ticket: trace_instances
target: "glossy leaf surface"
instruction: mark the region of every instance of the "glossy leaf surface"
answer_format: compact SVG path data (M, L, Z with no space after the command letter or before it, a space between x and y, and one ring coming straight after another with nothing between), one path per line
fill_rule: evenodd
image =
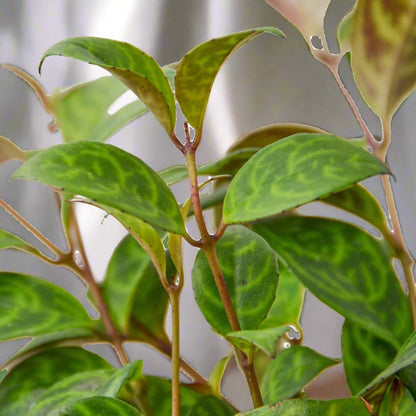
M277 263L275 253L261 237L241 225L228 228L217 244L216 248L219 261L229 293L235 309L242 330L257 328L267 313L274 299L278 276ZM196 302L210 325L218 332L224 335L232 332L205 254L201 250L196 258L192 272L192 281Z
M303 306L305 291L305 287L297 277L279 260L279 283L277 288L276 297L266 317L259 327L263 329L279 327L287 325L290 325L300 330L300 318Z
M142 161L134 156L114 146L106 144L93 142L75 142L67 144L55 146L38 153L16 171L13 175L13 179L22 178L36 180L58 189L87 197L91 200L114 208L172 232L180 234L184 233L184 226L178 205L173 195L166 185L153 170Z
M209 415L222 416L231 416L235 415L235 410L227 403L214 396L205 396L198 400L196 404L191 408L187 416L205 416Z
M209 96L216 76L221 67L229 56L255 36L265 32L274 34L283 38L283 34L278 29L270 27L253 29L235 33L224 37L213 39L194 48L185 55L180 62L177 71L175 79L175 89L176 97L181 107L183 113L188 122L193 126L196 131L197 137L201 134L203 122L208 101Z
M4 230L0 230L0 249L14 249L38 256L41 254L38 249L17 236Z
M12 160L26 161L28 158L28 153L19 147L6 137L0 135L0 165L9 161Z
M416 84L416 5L413 1L403 0L397 0L388 2L381 0L358 0L352 15L350 44L351 50L351 64L356 83L367 104L383 119L388 122L400 105L414 89Z
M348 224L333 220L309 217L289 217L262 224L256 224L253 228L268 241L279 257L305 285L313 293L325 303L347 318L364 327L370 332L400 347L411 331L411 325L407 301L391 263L390 252L382 242L360 229Z
M41 67L45 58L54 55L65 56L99 66L107 70L124 83L134 92L155 116L169 134L173 132L176 120L176 109L174 96L168 80L163 71L153 58L131 45L127 43L106 39L91 37L77 37L65 40L54 45L44 53L40 66Z
M47 389L60 380L72 375L88 371L105 369L109 370L112 367L100 357L81 348L69 347L51 348L29 358L21 363L10 372L0 385L0 401L2 404L0 411L0 416L17 415L26 415L31 407L36 401Z
M344 324L342 330L342 347L344 367L349 389L353 395L356 395L379 374L388 367L396 355L397 351L391 344L371 333L357 324L347 319Z
M110 112L111 106L129 89L124 84L117 79L111 76L107 76L85 83L79 84L61 92L52 94L52 101L54 109L54 114L56 118L56 127L61 131L64 141L69 142L81 140L99 141L104 142L118 130L129 122L148 111L146 106L141 101L137 100L126 105L115 112Z
M261 388L263 400L265 404L273 404L293 396L303 389L306 384L307 384L327 367L340 363L338 361L330 359L321 355L309 348L296 345L281 351L273 361L269 365L263 378Z
M284 327L280 327L264 329L239 331L229 333L226 338L234 345L243 350L248 350L254 346L260 349L273 358L275 354L277 341L283 334L291 329L290 327L286 326Z
M159 335L164 334L164 321L167 309L168 297L151 262L149 257L132 236L126 236L115 250L109 263L103 285L103 295L109 308L109 312L117 328L125 334L130 334L131 319L134 319L154 334Z
M309 399L301 400L300 399L287 401L282 403L277 406L266 406L235 416L318 416L316 415L323 416L369 416L368 412L363 402L357 398L352 398L350 399L344 399L324 401L310 400Z
M331 193L340 191L357 182L374 175L389 172L388 168L374 156L343 139L331 135L309 134L302 133L288 137L262 149L243 166L234 178L225 197L223 210L224 220L227 224L251 221L270 216L327 196Z
M9 340L51 333L63 330L80 328L93 329L95 325L81 304L66 291L55 285L41 279L21 274L6 272L0 272L0 341Z
M77 401L62 412L59 416L95 416L100 415L123 416L140 416L141 414L138 410L123 401L108 397L95 396L83 399Z

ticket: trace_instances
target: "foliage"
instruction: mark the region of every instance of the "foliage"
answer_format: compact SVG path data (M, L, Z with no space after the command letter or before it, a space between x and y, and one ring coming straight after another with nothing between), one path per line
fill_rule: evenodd
M329 51L323 22L330 0L266 0L269 4L299 29L314 57L330 70L363 129L363 140L342 138L313 126L285 123L255 128L242 136L221 159L198 167L195 156L202 140L205 112L214 80L227 58L250 40L264 33L284 38L279 28L267 27L246 30L202 43L188 52L177 64L162 68L149 54L127 43L92 37L70 38L50 47L41 59L40 68L48 56L59 55L101 66L113 75L47 94L35 78L10 64L2 66L25 80L37 93L45 109L55 118L50 130L61 130L63 144L31 151L21 149L9 139L0 135L0 164L14 159L23 162L10 178L38 181L48 186L56 196L68 250L58 248L2 199L0 205L51 251L51 256L8 230L0 229L0 249L16 249L59 267L67 268L89 286L89 300L100 315L93 320L81 304L65 290L38 277L3 271L0 275L0 342L30 337L31 341L12 356L0 369L0 415L167 415L270 416L309 415L416 415L416 297L412 258L404 242L392 194L386 157L391 139L391 118L416 86L415 35L416 4L410 0L358 0L353 10L341 20L338 31L339 53ZM230 344L230 355L219 362L208 380L180 356L179 327L180 296L185 277L181 247L186 243L198 250L191 275L196 303L213 330ZM114 132L150 110L167 133L166 146L174 145L184 158L184 166L170 166L158 173L136 156L105 142ZM114 216L129 232L113 251L103 283L97 283L90 270L74 208L77 203L91 204ZM345 318L342 334L342 358L330 358L302 345L300 318L306 289ZM343 365L352 397L339 400L319 401L307 398L304 389L319 373L334 365ZM126 341L146 343L172 360L172 380L142 374L142 361L130 361L123 347ZM230 360L235 360L247 382L254 408L244 414L228 400L220 388ZM338 65L346 53L361 97L380 118L384 137L375 139L340 77ZM304 215L298 208L316 200L351 214L348 221ZM105 342L112 346L121 364L118 370L82 346ZM359 181L380 175L387 199L381 204ZM111 115L107 108L129 88L139 99ZM169 187L183 180L189 181L190 193L188 200L178 201ZM210 233L204 213L214 207L215 231ZM186 119L183 137L177 133L177 107ZM187 221L195 222L200 233L196 238L188 232ZM401 284L393 259L401 263L406 285ZM171 307L171 338L166 333L167 308ZM180 370L187 374L193 383L180 383ZM354 216L361 218L363 226L353 225ZM390 219L381 207L386 203ZM199 176L210 178L201 184Z

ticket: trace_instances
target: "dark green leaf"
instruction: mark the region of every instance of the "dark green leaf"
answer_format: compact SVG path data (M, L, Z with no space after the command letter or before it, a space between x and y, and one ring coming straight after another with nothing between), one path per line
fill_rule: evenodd
M358 184L343 191L331 195L323 199L322 202L326 203L349 212L365 220L383 232L388 231L389 229L385 214L380 204L374 196L365 188Z
M112 105L129 89L122 82L111 76L107 76L89 82L76 85L63 91L56 92L52 95L52 99L54 114L56 118L56 126L61 132L65 142L69 142L81 140L99 141L104 142L119 129L134 119L147 112L147 108L141 101L137 100L124 106L114 113L108 112Z
M194 406L190 410L187 414L187 416L209 416L213 415L218 416L231 416L235 415L235 410L227 403L214 396L205 396L198 400Z
M213 39L194 48L185 55L180 62L175 79L175 87L176 97L181 107L183 113L188 122L194 127L200 138L207 104L212 87L217 74L221 67L229 56L254 37L262 33L267 32L281 37L285 36L278 29L270 27L264 27L235 33L224 37Z
M304 134L300 133L281 140L261 150L248 161L240 170L232 181L224 201L224 220L227 224L251 221L270 216L329 195L330 193L342 190L353 184L376 174L389 173L388 168L373 155L342 139L335 136L315 134Z
M138 96L164 127L168 134L172 134L176 120L176 109L174 96L168 80L163 71L153 58L131 45L126 43L113 40L91 37L78 37L65 40L54 45L46 51L40 63L40 68L45 58L54 55L65 56L99 66L107 70L124 83Z
M114 146L102 143L92 142L76 142L55 146L38 153L16 171L12 177L17 178L33 179L59 189L86 197L93 201L109 206L136 217L159 227L178 234L184 234L184 225L177 202L169 189L156 173L142 161L134 156Z
M398 374L398 375L400 379L406 387L413 397L413 398L416 402L416 364L407 367L401 370Z
M108 397L95 396L83 399L77 401L62 412L59 416L102 416L106 415L117 416L140 416L141 414L138 410L123 401Z
M268 223L256 224L253 228L268 241L279 257L310 291L325 303L341 314L374 334L398 347L404 342L411 330L410 316L407 301L391 263L391 259L383 243L357 227L333 220L309 217L285 217Z
M67 347L61 348L51 348L29 358L10 371L10 372L0 385L0 416L21 415L26 415L30 408L43 393L55 383L72 375L88 371L104 369L111 369L110 365L100 357L81 348Z
M299 400L301 399L287 401L282 403L277 406L266 406L235 416L319 416L370 416L363 402L358 398L351 398L349 399L344 399L324 401L308 400Z
M9 161L12 160L26 161L28 158L28 152L23 150L6 137L0 135L0 165Z
M261 329L272 328L290 325L294 327L299 331L300 329L300 318L303 306L305 290L304 286L296 276L281 262L279 262L279 283L277 289L276 297L266 317L260 326Z
M306 384L307 384L321 372L328 367L339 363L340 362L323 356L309 348L296 345L281 351L268 367L264 376L261 387L263 400L265 404L273 404L293 396L303 389Z
M241 329L256 329L264 318L273 302L278 278L278 273L276 257L274 252L262 238L243 226L234 226L228 228L216 246L219 261L230 296L237 314ZM199 307L207 320L214 329L224 335L230 333L231 329L222 303L207 259L203 251L200 251L196 258L192 273L192 280L195 298Z
M342 347L344 368L349 388L352 394L356 395L379 374L390 365L398 350L388 342L380 338L348 319L343 324L342 335Z
M7 375L7 371L8 370L4 369L0 371L0 385L1 383L6 376Z
M162 337L164 333L164 321L167 309L168 297L160 282L159 278L148 256L132 236L128 236L123 239L114 252L108 266L103 284L103 295L114 323L119 330L126 334L130 333L131 320L134 319L152 333Z
M416 414L416 403L409 392L406 391L399 405L399 416L408 416ZM380 416L391 416L390 410L390 406L391 402L389 395L386 396L380 411Z
M0 230L0 249L14 249L29 253L36 256L40 256L42 255L37 248L28 243L19 237L12 234L4 230Z
M95 325L81 304L67 292L59 287L41 279L21 274L6 272L0 272L0 341L47 334L63 330L83 328L94 329Z

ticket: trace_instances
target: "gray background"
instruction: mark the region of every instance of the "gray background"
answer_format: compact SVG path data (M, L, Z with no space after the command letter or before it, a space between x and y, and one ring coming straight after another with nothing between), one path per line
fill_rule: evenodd
M203 141L198 157L199 164L219 157L243 132L265 124L290 121L312 124L345 137L359 137L360 130L329 72L311 57L305 43L297 31L262 0L1 0L0 5L0 62L12 63L36 75L40 57L49 46L67 37L78 36L98 36L127 41L146 51L162 65L179 60L191 47L210 38L249 28L268 25L277 26L287 34L287 41L264 34L252 41L229 59L216 80L209 103ZM50 119L42 110L36 98L23 82L4 70L0 70L0 134L10 138L25 149L41 148L60 142L59 135L52 135L45 129ZM413 119L414 97L410 97L394 119L392 148L389 154L389 162L397 179L394 188L405 237L412 252L416 246L416 235L412 216L415 205ZM51 239L64 247L53 198L50 192L42 185L20 181L8 183L8 177L19 164L12 162L0 167L0 195ZM212 333L194 303L188 279L182 299L182 354L206 375L227 352L224 342ZM162 129L151 115L147 115L116 134L110 141L136 154L156 170L182 162L180 155L169 142ZM88 206L80 210L82 228L96 278L102 279L108 259L114 247L124 234L123 229L109 218L102 223L103 215ZM330 356L340 356L339 335L343 319L308 295L303 321L306 344ZM41 276L61 285L81 299L86 289L65 270L56 269L28 256L8 251L0 253L0 268ZM48 91L104 75L104 71L83 63L52 57L44 65L41 81ZM169 363L143 346L129 345L127 349L133 359L145 358L145 371L161 375L169 375ZM336 23L353 4L352 0L333 0L326 21L327 35L333 48ZM236 376L232 375L226 381L228 393L235 399L247 404L246 392L242 392ZM0 211L0 227L19 234L33 241L32 237L4 213ZM373 132L379 134L380 128L376 117L359 102ZM0 346L0 362L5 360L12 349L4 344ZM343 64L341 73L348 84L352 78L349 69ZM366 182L373 191L379 194L380 186L375 180ZM187 264L191 265L194 252L190 249L186 253ZM112 358L108 349L101 346L99 351ZM184 189L174 188L179 195L184 195Z

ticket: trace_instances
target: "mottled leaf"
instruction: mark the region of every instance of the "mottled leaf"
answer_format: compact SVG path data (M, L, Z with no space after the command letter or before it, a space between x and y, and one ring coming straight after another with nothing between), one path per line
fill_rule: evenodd
M283 334L292 328L285 326L281 327L253 330L238 331L227 334L226 338L234 345L243 350L248 350L254 346L260 349L273 358L276 352L276 344L278 340Z
M102 143L92 142L76 142L55 146L38 153L21 166L11 177L15 179L19 178L32 179L62 190L87 197L91 200L114 208L143 220L164 229L180 234L184 234L184 226L178 205L173 195L167 186L153 170L142 161L134 156L114 146Z
M314 126L296 123L277 123L275 124L267 125L250 131L241 136L238 141L231 146L227 151L227 153L233 153L238 150L249 148L256 148L258 149L274 143L282 139L298 133L312 133L327 134L327 132L319 128Z
M66 56L72 58L102 67L124 83L133 91L155 116L169 134L173 132L176 120L176 110L175 101L171 87L167 78L163 71L153 58L128 43L113 40L91 37L77 37L65 40L54 45L46 51L40 63L40 68L45 58L54 55Z
M310 400L306 399L300 400L301 399L287 401L282 403L277 406L265 406L260 408L236 415L237 416L319 416L370 416L363 402L358 398L350 398L348 399L343 399L324 401Z
M46 334L64 330L81 328L94 329L95 325L81 304L67 292L59 287L41 279L21 274L6 272L0 272L0 341L9 340Z
M369 106L387 123L401 104L415 88L416 82L416 5L415 1L401 0L390 1L380 0L358 0L353 12L350 32L351 62L354 77L357 85L363 97Z
M109 309L110 314L116 327L125 334L129 334L132 318L138 322L151 332L159 336L164 335L164 322L167 309L168 297L160 282L159 278L148 256L132 236L126 236L115 250L109 263L103 283L103 295Z
M123 416L140 416L141 414L138 410L123 401L108 397L95 396L83 399L77 401L64 410L59 416L95 416L100 415Z
M146 106L141 101L137 100L126 105L114 112L110 112L111 106L129 90L124 84L117 79L111 76L106 76L86 83L78 84L63 91L54 92L51 98L51 103L56 119L56 123L55 127L61 131L64 141L69 142L81 140L99 141L104 142L119 129L134 119L148 111Z
M307 384L321 372L328 367L339 363L339 361L327 358L321 355L309 348L296 345L281 351L273 361L269 365L263 378L261 388L263 400L265 404L273 404L293 396L303 389L306 384Z
M26 161L29 156L28 152L23 150L6 137L0 135L0 165L7 162L11 160Z
M235 415L235 410L227 403L214 396L205 396L198 400L194 406L190 410L187 414L187 416L207 416L211 415L220 416L231 416Z
M214 39L197 46L187 53L180 61L175 79L175 89L176 97L181 107L183 113L188 122L195 128L197 137L201 135L204 117L211 89L217 74L221 67L229 56L254 37L262 33L267 32L281 37L285 36L278 29L270 27L252 29L236 33L223 37Z
M261 329L272 328L290 325L300 331L300 318L303 306L305 292L305 288L298 278L281 262L279 262L279 283L277 288L276 297L266 317L260 326Z
M365 220L383 232L389 231L389 227L387 222L385 213L379 202L377 200L368 190L361 185L357 184L343 191L331 195L323 199L321 201L351 213Z
M391 263L390 253L382 242L355 226L334 220L309 217L286 217L262 224L255 224L254 229L268 241L279 257L313 294L345 317L365 328L370 332L398 347L404 342L411 330L410 316L407 301Z
M267 313L274 299L278 277L278 273L276 257L273 251L263 239L243 226L233 226L228 228L217 244L216 248L219 261L229 293L235 309L242 330L257 328ZM218 332L224 335L230 333L231 329L222 303L206 256L201 250L196 257L192 273L192 281L195 298L200 309L211 326Z
M388 168L373 155L342 139L332 135L309 134L300 133L281 140L261 150L244 165L233 179L225 198L223 213L226 224L251 221L270 216L329 195L330 193L340 191L357 182L374 175L389 173Z
M0 249L13 249L21 251L37 256L43 256L38 249L17 236L4 230L0 230Z
M348 319L344 323L342 330L342 350L344 367L349 389L353 395L356 395L379 374L390 365L398 350L385 340L381 339L369 331Z
M0 385L0 400L1 404L0 411L0 416L19 415L26 415L30 408L43 393L55 383L72 375L95 370L110 370L111 366L100 357L81 348L67 347L53 348L45 350L29 358L10 371L10 372Z

